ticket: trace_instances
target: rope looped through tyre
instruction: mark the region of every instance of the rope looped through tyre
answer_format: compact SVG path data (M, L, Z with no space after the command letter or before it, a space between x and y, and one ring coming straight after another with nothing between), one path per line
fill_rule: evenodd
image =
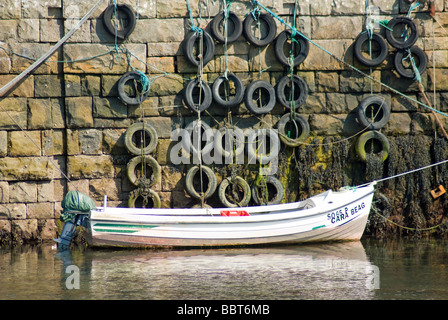
M290 76L283 76L279 81L276 87L276 95L278 102L288 109L291 109L291 104L293 104L295 108L302 106L305 102L307 98L308 94L308 87L305 81L301 78L294 74L292 82ZM290 102L291 89L293 88L294 95Z
M211 168L203 165L201 166L197 165L189 169L186 175L185 182L185 186L187 191L189 195L197 199L201 199L202 197L206 199L212 196L216 190L217 186L217 179ZM202 178L206 177L208 181L203 180L201 183L200 179L201 177L200 168L202 167ZM199 176L199 184L194 177ZM206 186L205 190L200 191Z
M233 107L239 105L242 101L244 97L244 86L242 82L235 74L229 73L226 79L225 75L219 76L214 82L212 88L212 94L215 102L221 106L226 107ZM230 95L232 90L231 91L230 83L233 83L235 92L233 96ZM222 96L221 91L224 91L224 97Z
M292 120L290 114L283 115L279 121L277 126L280 139L285 145L292 147L296 147L300 145L308 138L310 133L310 129L308 121L302 116L296 113Z
M409 49L397 51L394 58L394 66L399 75L405 78L412 79L416 78L416 73L413 67L413 63L411 60L412 58L414 62L419 74L421 75L426 71L428 62L428 58L426 54L423 50L416 46Z
M274 51L277 58L280 63L286 66L290 66L289 59L289 53L291 45L290 43L285 49L288 39L292 39L292 34L291 30L287 29L279 34L276 39ZM298 33L297 32L292 40L293 41L295 49L298 45L298 50L294 50L294 62L293 67L297 67L307 58L309 51L309 45L308 40ZM288 55L284 52L287 51Z
M122 4L117 6L115 11L115 5L109 5L104 12L102 20L105 28L111 35L115 36L119 39L123 40L127 38L134 30L136 25L136 16L133 10L128 4ZM127 22L122 27L122 29L119 29L119 25L116 24L123 21ZM114 17L116 12L118 17ZM122 14L126 17L123 19Z
M238 16L233 12L230 11L228 16L227 23L227 43L231 43L236 41L240 37L242 33L242 23ZM224 12L222 12L215 16L210 23L210 30L212 35L218 42L222 43L226 43L225 24L225 16Z
M252 198L257 205L272 205L281 203L284 197L284 188L280 181L276 177L269 175L257 182L252 186ZM272 193L270 192L274 189Z
M363 162L367 162L373 157L383 162L387 159L389 154L390 146L389 142L386 136L378 131L372 130L373 131L368 131L360 135L356 144L355 149L358 156Z
M143 92L142 80L142 73L135 71L131 71L124 74L120 79L118 83L118 94L120 99L124 104L129 105L138 105L142 103L148 97L149 91ZM132 89L133 93L132 95L127 93L125 88L130 80L135 84L129 87Z
M358 61L364 65L370 67L374 67L379 65L387 58L388 52L388 47L385 39L381 35L377 33L373 33L371 39L368 32L364 32L359 34L355 41L354 48L354 54ZM379 54L378 52L374 58L373 54L372 45L373 41L377 43L379 47ZM363 46L366 42L368 45L368 52L369 56L367 58L363 53Z
M219 198L224 206L231 208L238 207L243 207L248 205L250 201L251 197L251 192L249 184L240 176L237 176L233 178L225 178L220 184L218 192ZM231 189L229 190L230 194L226 190Z
M259 115L268 113L274 108L276 101L275 89L271 84L265 81L261 80L256 81L252 82L247 86L245 93L244 98L245 105L248 110L255 115Z
M388 104L383 97L379 96L370 96L361 101L362 102L358 105L357 112L357 118L359 122L364 128L368 128L372 130L378 130L382 128L388 121L390 117L390 108Z
M209 86L206 81L201 81L198 77L189 82L183 92L183 97L184 101L188 108L195 112L202 112L209 108L212 102L213 98L212 92Z
M154 151L157 146L158 142L158 136L157 132L153 126L147 123L142 122L138 122L130 126L125 133L124 140L125 145L129 152L135 155L145 155L149 154Z
M256 20L253 14L248 14L243 22L243 34L247 41L251 44L257 47L265 46L271 43L275 38L277 31L277 27L275 22L273 18L270 14L262 13L264 14L257 14L257 18ZM258 36L252 31L255 24L256 30L260 35ZM261 37L263 29L267 29L266 35L263 37ZM260 25L260 30L258 30L258 22Z
M276 130L270 129L257 129L259 130L254 130L249 134L247 139L248 153L248 162L251 164L257 161L263 164L267 164L273 161L278 160L278 154L280 149L280 145L278 135ZM267 138L271 141L268 143ZM268 146L269 144L269 152L268 150Z
M407 17L400 16L392 19L388 22L387 27L385 31L386 38L391 46L397 49L406 49L412 47L416 42L418 38L418 30L416 25L413 20Z
M186 58L189 62L195 66L199 66L202 57L202 61L203 66L213 59L214 55L215 47L215 43L212 37L209 33L203 30L199 32L194 31L190 31L186 36L184 41L183 50ZM195 43L201 41L203 49L202 56L200 57L201 53L195 47ZM198 45L201 47L201 44Z
M158 194L153 190L146 188L139 188L134 190L130 193L130 195L128 201L128 207L131 208L136 208L137 200L142 197L142 206L138 206L141 208L160 208L161 206L161 200ZM150 199L152 203L152 206L146 206L150 203L149 200Z
M152 157L148 155L142 156L137 156L133 158L128 162L127 169L127 175L130 182L134 185L139 187L140 186L150 187L154 185L159 181L161 174L161 168L157 161ZM150 174L147 173L150 169Z

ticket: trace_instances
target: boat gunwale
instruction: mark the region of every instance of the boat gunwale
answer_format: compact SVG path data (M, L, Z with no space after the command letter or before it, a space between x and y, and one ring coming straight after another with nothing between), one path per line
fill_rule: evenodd
M95 223L106 222L113 222L145 224L217 224L271 222L276 221L281 221L308 218L316 215L320 215L338 210L359 201L375 192L374 187L370 185L365 188L371 189L354 199L344 203L337 202L327 203L308 209L294 210L294 208L281 210L287 212L275 212L255 214L247 216L221 216L220 214L214 215L165 215L136 213L122 214L118 213L122 209L131 209L129 208L113 208L117 213L109 216L107 212L101 211L95 211L99 213L93 218L89 215L91 222ZM212 208L217 211L222 210L230 210L233 208ZM237 210L243 210L249 207L242 207L233 209ZM276 205L266 206L264 208L270 208ZM160 210L174 210L168 208ZM301 202L290 203L296 204ZM145 210L153 210L151 209L142 209Z

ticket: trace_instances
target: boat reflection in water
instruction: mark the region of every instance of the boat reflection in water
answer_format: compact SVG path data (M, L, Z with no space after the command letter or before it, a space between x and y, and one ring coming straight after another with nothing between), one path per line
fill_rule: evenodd
M368 261L362 242L347 242L266 248L198 249L166 251L120 250L90 250L83 253L79 266L81 283L80 290L71 290L93 299L211 299L373 299L379 279L377 268ZM77 258L65 260L65 265L77 264Z

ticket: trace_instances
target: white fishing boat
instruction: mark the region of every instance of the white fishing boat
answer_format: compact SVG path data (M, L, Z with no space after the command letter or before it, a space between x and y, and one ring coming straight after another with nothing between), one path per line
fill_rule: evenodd
M360 188L345 188L335 192L329 190L303 201L283 204L235 208L147 209L107 207L107 199L105 198L104 206L91 210L86 216L92 235L92 245L96 246L151 247L201 247L258 245L349 240L359 240L364 232L374 193L374 183Z

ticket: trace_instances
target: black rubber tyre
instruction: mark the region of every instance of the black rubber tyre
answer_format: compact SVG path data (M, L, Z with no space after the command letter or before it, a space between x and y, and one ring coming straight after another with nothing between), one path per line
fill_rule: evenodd
M288 131L290 131L287 125L292 122L290 114L286 114L282 116L277 125L278 133L281 141L286 145L292 147L296 147L300 145L308 138L310 133L310 129L308 121L302 116L296 113L294 117L294 122L291 126L296 132L295 137L289 137Z
M145 155L149 154L154 151L157 146L158 142L158 136L157 132L153 126L147 123L139 122L130 126L125 133L124 142L126 147L129 152L135 155ZM140 137L145 134L145 143L149 138L149 141L146 146L139 147L134 141L140 139L134 139L135 134L140 134Z
M383 163L386 160L389 154L390 146L389 142L386 136L378 131L372 130L373 131L368 131L360 135L356 144L355 149L358 156L364 162L368 161L367 154L368 150L366 150L367 144L370 140L375 140L381 144L381 150L370 150L374 152L373 153L377 154L381 153L381 159Z
M247 41L254 46L259 47L265 46L271 43L275 38L277 31L277 27L273 17L269 14L264 14L258 15L258 19L260 19L260 23L265 23L268 32L265 37L260 39L253 34L252 29L253 23L257 24L257 22L252 14L248 14L244 20L243 25L243 34Z
M201 190L197 191L195 187L195 183L194 179L196 175L199 175L200 166L197 165L190 168L187 173L185 180L185 186L187 191L189 195L197 199L201 199ZM204 199L211 197L216 190L217 186L217 179L211 168L206 166L202 165L202 174L205 174L208 180L208 184L206 189L203 195Z
M141 93L138 92L139 88L138 87L134 89L137 91L135 97L131 97L125 92L125 88L126 84L130 81L140 82L141 76L140 72L131 71L124 74L120 79L118 83L118 94L120 99L124 104L129 105L138 105L142 103L148 96L149 92Z
M287 42L289 38L291 38L292 34L291 30L287 29L279 34L276 40L275 45L274 51L277 58L280 63L286 66L289 66L289 56L285 55L284 47ZM298 42L294 45L299 45L299 50L294 57L294 67L298 66L307 58L309 51L309 44L307 40L298 33L295 36L295 40Z
M388 46L386 41L380 34L374 33L372 34L372 38L370 41L368 32L364 32L359 34L355 41L354 46L354 54L358 61L364 65L370 67L374 67L379 65L387 58L388 52ZM371 59L363 55L362 51L362 47L364 43L369 41L376 42L379 46L380 52L375 58Z
M197 112L202 112L210 107L212 102L213 98L212 92L208 84L204 81L200 84L200 78L195 78L188 83L183 92L183 99L185 103L192 111ZM195 93L197 89L201 90L201 95L202 101L197 101L200 103L199 107L195 100Z
M195 46L195 42L198 41L200 36L194 31L190 31L186 36L183 47L184 53L186 58L189 62L195 66L199 66L200 60L198 56L195 56L195 52L194 48ZM203 65L205 66L208 62L212 60L214 56L215 47L215 43L213 39L209 33L204 30L202 32L204 40L203 45Z
M257 205L272 205L281 203L284 197L284 188L282 184L276 177L270 175L266 176L264 181L260 181L258 185L254 183L252 187L252 198ZM275 196L272 199L269 193L269 185L274 187L275 192L274 193ZM264 191L268 193L267 195L263 194ZM265 190L267 186L267 190Z
M387 27L385 31L386 38L390 45L397 49L406 49L412 47L416 42L418 38L418 30L416 25L414 21L407 17L400 16L392 19L388 22ZM404 39L401 39L395 35L393 29L397 26L402 24L406 25L411 35Z
M244 93L245 89L243 84L241 80L235 75L231 73L229 73L226 80L224 75L219 76L214 82L212 88L212 94L215 102L221 106L226 107L233 107L239 105L242 101L244 97ZM234 83L235 89L235 95L230 100L226 100L222 97L220 92L223 85L226 86L228 81Z
M117 11L126 16L127 23L122 30L118 30L116 35L118 39L124 40L134 31L136 24L137 19L135 14L132 8L129 5L124 4L120 5L117 5ZM104 12L102 18L104 27L111 35L115 36L115 23L113 22L114 18L114 5L109 5Z
M135 186L139 186L143 184L148 187L155 185L160 179L161 173L161 168L157 161L152 157L148 155L142 156L137 156L133 158L128 162L127 169L127 175L130 182ZM142 166L146 166L146 165L150 166L152 170L152 173L150 177L138 177L136 173L136 169Z
M279 81L276 87L276 93L277 101L286 108L290 109L289 93L291 89L291 80L290 76L283 76ZM308 94L308 87L305 81L301 78L295 75L293 77L294 93L293 102L296 108L302 106L305 102L307 98Z
M143 197L143 203L144 203L146 199L144 198L151 198L153 203L153 206L149 207L143 206L143 208L160 208L161 206L161 200L158 194L154 191L150 189L143 189L139 188L134 190L130 193L130 195L128 201L128 207L131 208L135 208L136 202L139 197Z
M272 161L278 157L278 153L280 149L280 144L278 136L276 130L270 129L257 129L259 130L254 130L249 134L247 139L248 153L248 162L253 164L254 160L260 162L261 159L262 164L267 164ZM266 134L271 140L269 153L267 150L264 152L263 144L259 143L266 143L266 140L263 140L263 136Z
M275 90L273 86L269 83L265 81L261 80L256 81L252 82L246 87L244 98L245 105L248 110L255 115L259 115L268 113L274 108L276 101ZM258 93L260 97L255 97ZM261 106L256 105L260 102Z
M214 147L213 138L213 134L214 135L213 131L209 125L203 121L200 122L200 128L199 137L197 136L199 124L198 121L191 121L185 128L186 132L188 132L188 136L186 139L182 139L183 146L186 151L196 157L195 159L198 159L199 153L199 148L200 150L201 154L210 151L210 149ZM204 138L207 143L203 148L202 143ZM198 145L198 138L201 144L200 148Z
M233 208L236 207L244 207L248 205L250 201L251 197L251 192L249 184L240 176L236 176L234 179L228 178L224 179L221 183L218 190L218 195L220 200L225 207ZM235 202L228 198L226 191L230 186L231 188L233 183L237 184L238 187L242 189L243 195L241 200L235 203Z
M218 129L215 135L214 142L214 150L221 156L227 158L225 159L233 160L235 156L239 159L239 157L244 156L243 154L245 149L245 137L244 132L240 129L236 127L234 129L225 127ZM230 134L235 141L230 144L229 139ZM223 148L223 137L226 143Z
M361 101L357 108L357 117L358 121L364 128L368 128L372 130L378 130L382 128L388 121L390 117L390 107L383 97L379 96L370 96L365 99Z
M222 12L215 16L210 23L210 30L212 35L217 41L221 43L225 43L225 36L226 38L224 27L223 25L225 17L224 16L224 12ZM242 23L238 16L233 12L230 11L228 18L228 25L233 24L233 32L227 35L227 43L231 43L234 42L241 36L243 27L242 28Z
M428 58L426 54L423 50L416 46L415 46L410 49L397 51L394 58L394 66L399 75L405 78L413 79L416 75L412 66L411 62L409 58L404 58L409 56L409 50L414 60L417 68L420 74L422 74L426 71L428 63ZM406 68L403 63L404 59L409 61Z

